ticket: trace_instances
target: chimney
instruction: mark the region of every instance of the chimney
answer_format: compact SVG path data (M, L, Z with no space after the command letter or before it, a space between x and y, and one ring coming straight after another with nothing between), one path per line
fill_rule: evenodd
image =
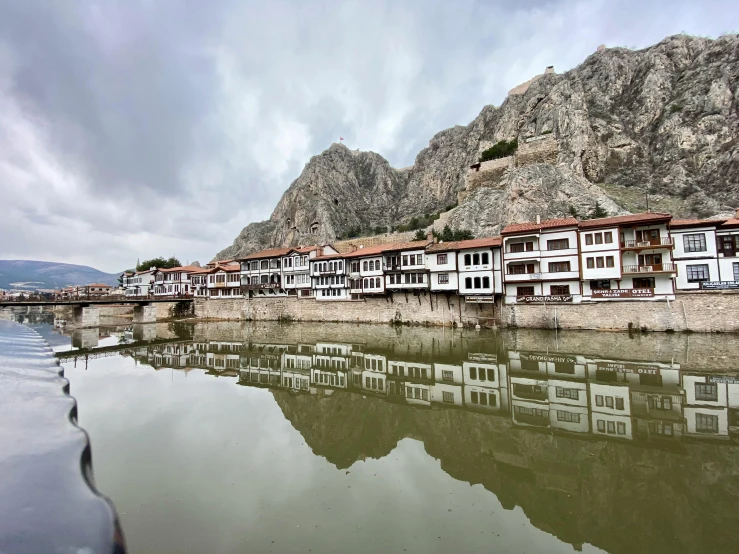
M739 219L739 208L735 208L735 218L738 219Z
M536 224L541 224L541 217L538 213L536 216Z
M427 241L428 243L432 243L434 242L434 238L432 230L427 233Z

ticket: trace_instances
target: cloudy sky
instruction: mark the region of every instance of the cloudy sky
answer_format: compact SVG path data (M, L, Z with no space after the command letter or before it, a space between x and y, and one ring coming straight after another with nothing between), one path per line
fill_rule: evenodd
M468 124L486 103L500 105L509 89L552 64L560 73L577 65L599 45L645 47L679 31L711 37L739 30L739 11L731 0L642 0L398 1L104 0L0 0L0 259L33 259L88 264L111 273L132 266L138 258L175 255L183 261L207 261L250 222L268 218L280 195L298 175L307 161L343 136L348 147L378 151L398 167L408 166L434 133L455 124Z

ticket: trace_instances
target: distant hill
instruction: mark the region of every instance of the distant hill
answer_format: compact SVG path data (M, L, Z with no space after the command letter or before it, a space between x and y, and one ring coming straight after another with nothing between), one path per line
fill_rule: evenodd
M16 260L0 260L0 289L23 289L27 290L44 289L56 289L70 285L85 285L93 283L101 283L113 286L117 284L119 273L112 274L103 272L92 267L72 264L38 261Z

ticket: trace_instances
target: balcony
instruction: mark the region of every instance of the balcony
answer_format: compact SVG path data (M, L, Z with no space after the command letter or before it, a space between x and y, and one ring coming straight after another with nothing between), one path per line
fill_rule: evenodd
M626 240L621 243L621 249L624 250L664 249L674 249L674 239L671 237L662 237L657 239L637 240Z
M253 284L242 284L241 286L242 290L258 290L265 289L280 288L280 283L255 283Z
M505 282L517 282L537 280L542 280L542 275L539 271L534 273L509 273L505 275Z
M400 264L383 264L383 270L386 272L398 272L402 270L402 268Z
M676 273L676 266L672 263L662 263L664 264L638 265L624 265L621 273L625 275L630 274L637 274L672 273Z

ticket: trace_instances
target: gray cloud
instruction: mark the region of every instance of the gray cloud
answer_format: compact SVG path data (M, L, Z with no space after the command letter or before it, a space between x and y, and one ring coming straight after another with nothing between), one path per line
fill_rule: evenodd
M176 254L184 260L205 259L227 244L247 222L267 218L278 198L310 158L343 136L350 147L378 151L398 167L409 165L434 133L452 125L469 123L486 103L501 103L508 89L553 63L560 72L578 64L600 44L644 47L678 31L709 36L736 30L739 17L731 2L573 0L517 2L427 1L305 2L179 1L59 2L0 0L0 257L55 260L85 263L111 271L130 266L137 257Z

